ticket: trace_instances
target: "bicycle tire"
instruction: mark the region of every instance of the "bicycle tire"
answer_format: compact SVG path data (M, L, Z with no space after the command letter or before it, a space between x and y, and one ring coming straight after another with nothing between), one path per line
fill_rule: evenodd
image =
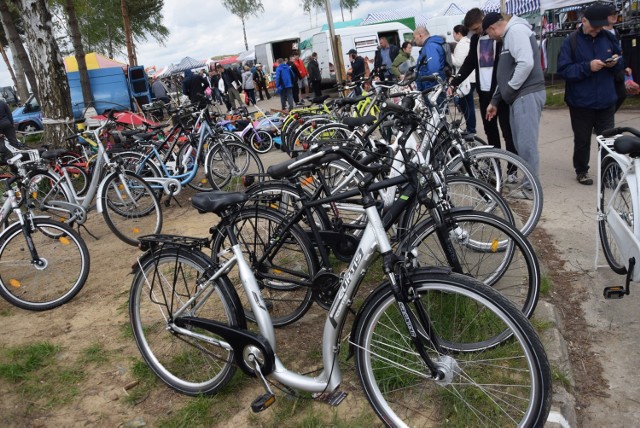
M177 161L181 170L183 175L193 171L194 167L196 169L194 177L187 183L187 186L199 192L210 191L215 190L210 184L205 171L204 165L205 151L204 147L208 143L203 143L203 148L197 157L197 147L194 147L189 141L181 146L177 153Z
M138 238L142 236L160 233L163 221L162 211L153 189L145 182L143 178L129 171L115 172L106 177L101 185L101 191L99 197L101 201L103 217L108 227L119 239L128 244L136 247L139 243Z
M304 316L312 304L311 280L318 271L318 264L314 249L305 232L295 224L285 232L280 229L286 219L277 211L262 207L248 206L238 211L229 221L232 226L261 289L262 296L268 307L274 326L284 326L292 323ZM231 245L222 223L213 231L212 248L212 261L223 264L231 252ZM236 272L228 273L242 304L247 320L256 321L250 307L249 300ZM279 246L273 249L263 263L258 262L264 254L265 247L273 242L278 242Z
M450 161L447 166L451 172L465 173L495 186L496 190L503 196L513 211L518 229L526 236L530 234L538 223L543 207L543 191L539 179L531 173L531 169L521 157L507 151L490 147L476 147L467 151L465 160L460 155ZM509 163L517 168L517 173L524 176L518 183L508 184L507 181L510 168ZM466 159L469 161L469 170L465 164ZM527 190L527 182L531 189Z
M252 134L250 140L251 147L258 153L263 154L268 152L272 149L273 145L273 139L270 133L266 131L262 130L256 130Z
M34 218L26 222L33 246L44 266L33 263L21 223L15 223L6 229L0 237L0 293L5 300L19 308L35 311L49 310L61 306L75 297L85 285L90 269L90 255L85 243L79 234L66 224L45 218Z
M214 394L228 383L236 371L233 352L181 333L172 328L173 312L197 291L198 281L207 272L211 272L212 265L205 255L198 251L164 247L161 251L140 260L132 282L129 301L129 313L134 340L145 361L154 373L166 384L175 390L186 395ZM204 318L237 327L239 322L230 297L230 286L225 276L215 280L215 286L209 296L203 296L204 303L196 300L182 316L188 316ZM221 339L216 334L191 327L191 331L216 339Z
M430 326L417 325L420 335L440 341L441 349L426 343L425 350L444 376L440 381L431 378L423 360L415 349L390 287L381 288L365 302L351 340L355 353L356 372L369 402L382 421L389 426L430 426L444 424L452 426L543 426L549 413L552 395L550 366L543 347L530 323L511 303L494 290L466 276L431 272L413 272L410 279L417 300L404 306L415 314L418 303L425 310Z
M515 220L511 209L502 196L490 185L478 179L471 177L460 175L446 175L446 194L452 207L459 208L469 209L495 215L504 220L510 224L515 225ZM421 221L427 219L430 215L430 210L416 199L412 207L409 208L400 220L400 237L410 231Z
M627 265L609 227L607 217L609 213L606 210L615 190L618 186L623 175L623 171L618 163L607 155L602 161L602 167L599 200L600 211L604 216L598 220L598 230L605 258L610 267L616 274L623 275L627 273ZM621 217L632 231L634 230L634 220L632 200L629 187L626 181L620 185L620 190L611 204L611 210Z
M446 213L441 221L446 227L445 242L442 242L437 232L438 224L431 218L417 225L401 244L398 251L402 253L410 252L414 255L412 262L419 266L450 266L444 248L451 248L455 252L463 271L459 273L473 277L500 292L522 311L526 317L532 316L538 301L540 289L540 266L532 246L522 234L514 227L498 217L481 212L462 210Z
M264 175L264 167L259 157L251 147L243 143L231 142L226 142L222 144L216 144L210 149L206 155L205 164L205 171L210 184L214 188L227 191L242 191L246 190L246 183L245 176L250 175L262 181Z

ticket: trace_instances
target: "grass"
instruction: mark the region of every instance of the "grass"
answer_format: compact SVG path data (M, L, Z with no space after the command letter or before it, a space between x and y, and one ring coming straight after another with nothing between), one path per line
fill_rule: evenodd
M545 275L541 276L540 293L541 297L549 297L550 295L553 284L552 281L549 276Z
M133 377L138 383L137 385L129 390L128 394L125 398L125 402L134 405L139 403L145 399L150 393L157 383L157 379L155 375L144 361L135 359L131 366L131 372Z
M81 361L77 361L74 367L63 366L64 359L58 357L62 349L48 342L41 342L28 345L5 349L0 357L0 379L15 385L15 390L21 396L21 400L27 403L26 412L30 413L37 409L48 409L69 403L79 394L79 384L86 378L86 374L81 367Z
M93 363L99 366L109 360L109 355L102 344L98 343L94 343L88 347L83 350L82 356L79 361L84 364Z
M572 388L572 384L569 375L556 366L552 365L551 368L552 377L552 381L560 383L565 389L570 392Z

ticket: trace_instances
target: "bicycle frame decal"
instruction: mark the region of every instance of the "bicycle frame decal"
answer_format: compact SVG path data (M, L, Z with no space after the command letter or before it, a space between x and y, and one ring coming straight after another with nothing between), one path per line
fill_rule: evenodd
M344 298L347 292L347 290L353 279L353 276L364 256L363 248L358 248L358 249L347 272L344 277L338 293L335 300L339 302L339 305L332 305L328 318L335 329L338 325L337 318L338 314L343 313L347 304L349 303L349 299Z

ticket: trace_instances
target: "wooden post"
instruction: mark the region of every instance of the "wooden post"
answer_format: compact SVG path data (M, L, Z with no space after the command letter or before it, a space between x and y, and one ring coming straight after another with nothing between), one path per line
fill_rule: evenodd
M330 0L325 0L325 6L330 36L330 41L332 49L333 55L334 64L335 66L337 83L341 84L344 79L344 68L342 63L341 50L336 42L335 32L331 10Z

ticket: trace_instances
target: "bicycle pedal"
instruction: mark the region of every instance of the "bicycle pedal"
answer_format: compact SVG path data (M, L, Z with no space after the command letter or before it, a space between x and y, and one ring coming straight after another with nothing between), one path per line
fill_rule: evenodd
M605 299L621 299L627 295L627 293L624 287L620 286L610 286L604 288L603 293Z
M265 393L254 400L251 404L251 408L254 413L260 412L270 407L274 403L276 399L274 394L270 393Z

